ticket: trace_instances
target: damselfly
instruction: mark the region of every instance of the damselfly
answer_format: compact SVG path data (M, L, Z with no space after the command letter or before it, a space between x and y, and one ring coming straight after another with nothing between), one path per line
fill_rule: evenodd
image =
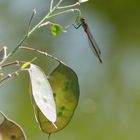
M86 23L84 18L80 18L80 20L73 25L77 30L80 26L82 26L86 34L91 45L90 44L91 48L91 49L98 59L99 59L100 63L102 63L101 54L101 52L99 48L92 35L88 27L88 24Z

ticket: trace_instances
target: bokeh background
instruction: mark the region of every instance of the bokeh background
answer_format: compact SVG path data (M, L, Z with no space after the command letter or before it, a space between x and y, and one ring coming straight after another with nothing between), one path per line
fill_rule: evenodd
M30 47L46 51L58 57L72 68L78 75L80 87L80 98L78 107L70 124L63 130L51 136L51 139L56 140L83 140L87 139L104 140L129 140L140 139L140 63L140 1L136 0L110 0L106 1L102 0L90 0L89 2L81 4L80 8L82 12L83 17L86 18L94 37L102 52L103 65L102 63L101 65L91 51L85 34L82 29L76 30L72 27L67 33L62 33L55 37L52 36L49 28L43 28L35 32L30 39L27 40L25 44ZM9 117L14 120L22 126L29 140L46 140L48 136L40 131L35 121L30 100L28 74L22 73L20 76L12 80L0 87L0 110L4 112ZM0 46L8 46L9 50L14 49L16 45L24 35L27 29L27 25L33 8L36 8L37 13L33 21L34 26L48 11L50 0L4 0L0 0ZM57 65L53 60L40 56L36 63L45 70L46 74L50 71ZM36 55L27 52L19 51L11 59L30 60ZM74 16L73 14L69 14L58 17L52 21L66 25L71 22ZM65 4L71 4L75 1L64 1ZM7 72L14 70L14 68L8 68Z

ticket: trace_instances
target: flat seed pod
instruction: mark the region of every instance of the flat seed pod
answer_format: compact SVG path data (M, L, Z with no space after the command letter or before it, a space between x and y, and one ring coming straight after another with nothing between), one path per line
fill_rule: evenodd
M39 67L33 64L30 64L30 68L28 70L30 77L32 93L33 100L35 104L49 121L50 123L51 121L51 125L52 123L54 128L54 125L56 129L56 125L54 124L56 120L56 107L53 95L53 92L48 80L46 76Z
M4 119L2 123L0 125L0 140L27 140L25 135L22 129L18 124L13 121L12 121L5 116L4 114L0 112L0 116L1 114Z
M38 122L42 131L49 134L54 133L66 127L67 125L70 121L73 115L78 103L79 95L79 88L78 79L74 71L67 66L61 63L60 63L56 69L49 75L49 81L53 90L56 104L57 115L57 119L55 123L57 127L57 129L53 127L53 125L47 120L39 109L37 110L36 111L36 116L38 120Z

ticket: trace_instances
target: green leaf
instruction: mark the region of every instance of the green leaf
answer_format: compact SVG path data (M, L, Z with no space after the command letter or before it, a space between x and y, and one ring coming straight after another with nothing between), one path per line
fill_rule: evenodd
M77 76L73 70L64 64L60 63L57 67L49 76L49 81L53 90L53 92L56 104L57 115L57 119L55 123L57 127L56 129L44 116L39 109L36 108L35 113L36 111L36 117L40 126L41 130L46 133L50 133L48 134L54 133L66 127L72 118L75 110L77 106L79 98L79 85Z
M56 36L57 35L61 32L65 32L62 27L61 25L57 24L52 24L51 29L51 31L52 35Z
M27 140L23 130L22 129L18 124L13 121L9 119L1 112L0 113L0 117L3 117L3 121L0 125L0 140Z
M56 107L53 95L53 92L48 80L46 76L42 70L37 66L33 64L30 64L30 68L28 70L30 77L32 93L32 97L34 102L32 103L36 104L36 105L44 115L46 119L47 118L51 123L52 121L53 126L55 127L57 126L53 123L56 121Z

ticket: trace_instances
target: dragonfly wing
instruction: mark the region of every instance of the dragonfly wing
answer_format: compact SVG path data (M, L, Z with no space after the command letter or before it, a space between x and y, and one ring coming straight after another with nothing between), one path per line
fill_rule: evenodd
M98 57L98 55L101 56L101 52L99 47L92 35L89 29L87 29L88 37L89 45L92 51L95 55L96 56ZM95 49L96 49L96 50L95 51ZM98 53L98 54L97 55L97 53Z
M90 47L92 51L99 60L101 64L102 62L102 60L100 56L101 56L101 52L97 44L92 36L92 35L88 29L85 30L85 31L87 35L88 39L90 42Z

